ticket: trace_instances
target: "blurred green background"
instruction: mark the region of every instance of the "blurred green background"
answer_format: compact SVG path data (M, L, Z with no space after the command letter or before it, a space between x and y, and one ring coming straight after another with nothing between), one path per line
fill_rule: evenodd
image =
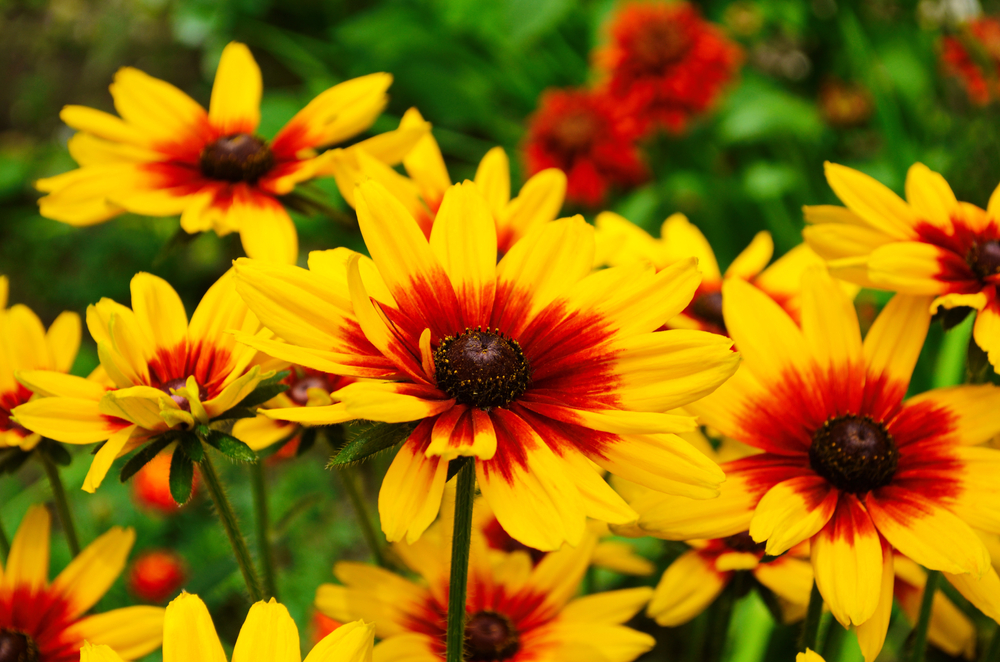
M241 252L238 237L206 233L186 242L173 242L178 220L125 216L91 228L76 229L38 216L33 180L74 168L64 145L72 132L57 119L62 104L82 104L114 112L107 88L117 67L131 65L178 86L206 106L221 49L232 39L247 42L262 68L265 87L261 134L268 137L311 98L338 81L379 70L394 74L390 105L372 132L392 129L406 109L415 105L432 124L454 180L470 177L488 148L501 144L513 158L515 190L521 180L518 154L527 119L545 88L587 85L592 79L589 62L615 4L609 0L387 0L375 2L324 0L55 0L42 2L0 0L0 271L11 278L11 303L27 303L49 324L61 310L83 310L105 295L127 304L129 278L141 269L163 276L178 289L191 311L205 290ZM996 106L972 107L958 83L942 75L938 59L940 37L979 9L974 0L712 0L695 4L746 49L746 65L715 112L695 122L683 137L658 136L643 145L654 177L639 189L616 192L605 205L655 233L665 216L681 210L707 234L724 268L761 228L773 232L778 255L800 242L803 204L837 203L821 173L825 159L862 169L901 193L907 167L917 159L944 174L961 199L983 206L1000 178L1000 134ZM368 558L339 478L322 467L330 449L320 444L304 457L272 468L272 517L278 541L282 598L304 628L316 585L330 579L331 564L339 558ZM113 473L94 497L78 491L90 459L81 450L65 475L84 543L115 523L138 528L137 549L170 546L184 554L194 571L187 587L206 596L229 643L243 613L239 576L205 498L172 519L139 515ZM15 476L0 476L0 515L9 536L29 505L49 497L41 469L30 462ZM303 263L308 250L361 244L357 230L326 218L297 216ZM247 533L251 532L247 467L225 467ZM935 325L917 371L913 390L927 389L942 331ZM655 659L682 659L687 628L663 635ZM832 89L854 93L853 115L821 102ZM97 364L96 353L86 334L75 372L85 374ZM375 462L363 474L372 502L384 467ZM350 216L330 179L311 184ZM108 608L130 602L120 582L100 606ZM869 318L883 297L863 292L859 309ZM55 537L53 573L69 559L64 541ZM772 654L793 650L794 641L783 635L771 639ZM884 655L890 660L907 631L897 628ZM643 549L666 563L661 543L645 540ZM768 631L752 605L743 609L761 631ZM565 209L592 219L598 209ZM604 575L602 585L618 585L623 579Z

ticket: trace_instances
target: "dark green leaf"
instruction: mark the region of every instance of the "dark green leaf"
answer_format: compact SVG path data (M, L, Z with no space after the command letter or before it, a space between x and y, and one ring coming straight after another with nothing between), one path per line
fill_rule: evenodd
M46 438L40 446L40 450L48 455L54 463L60 466L69 466L72 461L71 455L61 443Z
M120 474L120 481L124 483L155 457L155 456L175 439L174 434L165 434L155 438L139 449L137 453L130 458L122 468Z
M104 447L107 442L108 441L104 441L99 443L95 446L93 448L90 452L91 455L95 455Z
M201 437L208 443L229 457L235 460L249 462L256 462L258 458L252 449L246 444L235 437L217 430L209 430Z
M296 450L296 457L300 457L314 446L317 435L316 428L312 427L308 427L303 429L300 435L298 448Z
M270 380L261 382L254 391L247 396L238 404L240 409L244 409L258 406L265 403L288 389L288 385L273 381L274 377ZM288 371L284 371L274 376L277 377L280 375L287 376Z
M204 454L204 450L200 438L194 434L190 433L185 433L180 437L180 441L186 453L194 463L201 462Z
M13 474L21 467L30 456L30 452L26 452L18 448L11 448L0 453L0 474L6 473Z
M169 477L169 484L172 497L178 505L182 505L190 499L192 489L194 466L192 461L182 447L178 446L174 451L171 463Z
M255 418L257 415L256 411L246 407L235 407L212 419L213 422L218 421Z
M408 422L404 423L377 423L363 430L352 440L343 447L328 463L328 468L342 466L360 462L380 452L393 447L405 440L417 426L417 422Z

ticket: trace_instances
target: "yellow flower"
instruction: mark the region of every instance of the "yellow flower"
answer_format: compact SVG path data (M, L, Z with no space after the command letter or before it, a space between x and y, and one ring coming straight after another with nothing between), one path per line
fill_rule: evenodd
M629 662L653 647L653 637L622 625L645 605L652 592L648 586L607 592L573 599L593 553L596 537L590 533L576 549L568 546L547 555L534 568L527 553L513 553L494 564L480 536L474 534L470 560L465 629L467 660L609 660ZM360 618L373 621L381 641L375 648L375 657L381 662L436 662L443 659L449 588L450 528L437 525L415 544L393 544L393 550L422 579L418 584L381 568L354 562L338 562L333 571L343 585L322 584L317 591L316 607L325 615L337 620Z
M40 442L41 436L26 429L11 418L11 413L16 407L29 401L32 396L32 392L16 381L15 372L25 370L48 370L68 373L74 362L80 344L81 324L79 316L73 312L62 312L46 331L36 314L26 306L18 304L5 310L7 295L7 279L0 276L0 448L19 447L25 451L31 450Z
M37 189L49 193L39 201L41 215L76 226L94 225L126 212L155 216L181 215L181 227L190 234L214 229L220 236L237 231L248 256L294 264L298 253L296 228L280 200L299 183L315 177L326 156L314 150L346 140L369 128L386 104L391 75L378 73L346 81L323 92L290 120L270 142L256 135L260 119L262 75L247 46L233 41L224 49L217 71L208 111L174 86L132 68L120 68L110 88L119 117L82 106L65 106L60 118L79 132L69 141L70 152L81 168L37 182ZM395 132L378 137L380 145L390 145L400 157L422 134L420 130Z
M666 324L670 328L698 329L726 334L722 313L722 285L725 279L736 278L751 282L785 309L794 320L799 320L801 281L803 272L812 266L822 265L823 261L806 245L797 246L769 266L774 247L771 235L765 231L757 233L750 245L741 252L723 274L720 270L713 250L701 231L682 214L674 214L663 223L659 239L654 238L641 228L613 212L601 212L595 221L599 248L595 261L596 266L619 266L631 264L638 260L649 262L659 269L691 257L697 258L699 268L703 273L702 281L689 306ZM852 299L859 288L845 284L845 291Z
M429 130L401 160L409 177L400 174L386 164L392 162L370 142L334 152L320 170L334 176L345 199L354 207L355 186L369 178L383 184L408 210L426 236L430 236L433 223L446 191L452 183L439 147L419 112L414 107L404 114L398 131L426 126ZM538 225L554 220L562 209L566 188L566 175L558 168L550 168L537 173L526 182L517 197L511 199L510 163L502 147L494 147L481 160L474 179L488 205L496 226L498 254L503 255L519 240Z
M459 456L475 456L478 484L504 529L522 543L546 552L582 540L587 515L604 522L628 522L636 516L590 463L655 489L704 499L715 496L723 476L717 466L673 433L694 429L693 418L661 413L711 392L734 372L739 359L727 338L697 331L652 332L686 306L700 279L692 259L658 272L644 264L592 273L594 230L579 217L542 224L511 248L498 266L495 223L477 187L470 182L447 189L429 242L405 207L378 182L365 182L355 193L360 225L373 260L343 249L310 254L310 270L243 259L237 262L238 288L248 305L286 343L240 335L241 340L272 356L321 371L367 378L336 391L332 406L265 410L266 416L323 425L357 419L419 423L397 454L383 482L378 503L382 526L389 540L416 540L438 514L449 461Z
M825 662L824 658L817 653L811 650L812 649L808 649L803 653L799 652L796 656L796 662Z
M39 397L14 409L15 422L50 439L72 444L86 444L107 441L95 455L82 489L93 492L100 484L114 460L170 430L189 430L209 423L238 404L253 391L264 376L257 351L236 342L230 330L267 335L236 293L231 272L227 272L208 291L189 322L181 299L166 281L147 273L139 273L131 280L132 309L105 298L87 309L87 326L97 345L101 364L111 380L110 386L53 371L24 370L17 373L18 380Z
M804 239L828 262L833 274L861 285L909 294L934 296L930 309L934 314L940 308L969 307L978 311L973 333L976 342L986 353L994 369L1000 370L1000 303L996 287L1000 280L1000 186L991 196L987 210L957 200L944 178L918 162L910 168L905 182L906 201L869 176L841 165L826 163L827 181L846 207L828 206L806 207Z
M53 583L48 582L49 559L50 516L44 506L37 505L30 508L21 523L13 540L6 566L0 574L0 649L14 652L14 659L25 659L40 662L77 662L84 640L109 646L126 660L138 659L158 648L162 639L164 611L161 607L135 606L84 616L101 599L124 569L126 559L135 539L134 530L114 527L85 548L58 576ZM19 658L18 651L25 651L25 657Z
M232 655L231 662L371 662L375 626L359 621L346 623L317 643L302 661L298 630L286 607L272 599L268 602L259 601L251 607L238 636ZM184 592L168 605L163 623L163 662L226 662L227 658L208 610L199 596ZM121 658L107 646L92 646L88 644L81 650L80 662L121 662Z

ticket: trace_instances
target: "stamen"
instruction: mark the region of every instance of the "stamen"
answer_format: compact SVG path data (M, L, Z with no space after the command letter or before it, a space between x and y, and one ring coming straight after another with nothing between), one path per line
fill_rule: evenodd
M530 383L530 367L518 343L498 330L467 329L462 334L445 338L434 353L434 362L438 386L460 403L486 410L497 407L504 407L522 394Z
M38 646L32 638L25 632L11 628L0 628L0 662L38 662L39 656Z
M223 137L208 145L202 151L200 157L200 166L202 174L207 178L232 182L254 183L274 166L274 156L264 141L252 135L242 133Z
M966 255L966 261L980 279L984 279L995 274L1000 273L1000 240L993 240L981 243L974 243Z
M516 655L520 647L518 634L510 619L503 615L492 611L481 611L471 616L467 621L465 629L465 662L492 662L506 660Z
M894 476L898 462L898 450L892 436L882 424L866 416L847 415L828 419L814 435L809 451L810 463L814 471L839 489L850 493L861 494L889 484Z

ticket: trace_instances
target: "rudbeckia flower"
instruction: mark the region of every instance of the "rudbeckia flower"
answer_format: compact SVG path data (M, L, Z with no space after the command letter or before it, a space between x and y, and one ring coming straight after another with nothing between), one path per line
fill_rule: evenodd
M638 121L606 95L586 90L549 90L541 95L538 109L529 120L528 132L524 144L524 152L528 173L533 174L552 168L560 169L567 177L566 198L572 202L592 207L600 206L610 187L634 187L647 178L648 172L636 143L640 132Z
M103 367L113 384L109 386L53 371L24 370L17 373L18 381L40 397L16 408L13 414L17 424L51 439L75 445L107 441L96 453L82 489L95 492L115 459L163 435L172 430L189 430L209 423L234 407L253 391L264 376L256 350L236 342L230 330L269 335L235 292L231 271L226 273L210 288L189 321L178 293L165 281L148 273L137 274L131 281L132 309L106 298L87 308L87 323Z
M243 624L232 653L232 662L371 662L374 626L358 621L344 624L316 644L302 661L298 630L286 607L272 599L268 602L259 601L252 606ZM163 623L163 662L226 662L227 657L205 603L196 595L183 593L168 605ZM121 658L109 647L86 645L81 653L80 662L121 662Z
M512 554L497 565L491 563L479 536L474 536L471 550L466 615L464 659L472 661L523 662L542 659L559 660L584 659L630 662L654 646L653 637L622 625L646 604L652 591L647 587L611 591L573 599L587 568L596 539L591 534L576 548L567 547L547 555L534 569L527 554ZM337 621L358 618L373 621L381 641L375 648L375 657L381 662L437 662L444 659L449 587L449 538L443 526L412 545L394 544L393 549L422 580L418 583L374 566L351 562L337 563L333 572L344 585L323 584L317 591L316 608Z
M687 2L631 2L616 14L610 27L611 43L597 54L597 66L607 78L606 84L610 95L619 103L629 108L643 123L657 125L674 132L682 131L692 117L709 109L720 95L723 88L733 80L743 60L742 51L738 45L726 38L720 29L700 17L696 8Z
M114 527L85 548L52 582L48 582L50 518L45 506L35 505L28 510L13 539L6 566L0 576L0 650L5 651L5 659L39 662L77 662L84 640L109 646L127 661L140 658L158 648L162 639L164 611L161 607L135 606L89 615L85 615L104 595L124 569L126 559L135 539L134 530Z
M187 564L181 556L169 549L153 549L141 553L132 563L128 573L126 583L129 592L140 600L153 603L161 603L175 595L188 578L189 574Z
M68 146L80 169L36 182L37 188L48 194L39 201L41 215L76 226L93 225L127 212L153 216L181 215L180 225L188 234L214 230L220 235L238 231L247 256L294 264L298 253L296 228L279 198L315 175L324 157L317 149L349 139L370 127L386 104L391 76L380 72L347 81L324 91L291 119L270 142L257 135L262 89L261 71L245 45L233 42L224 49L216 74L208 111L174 86L132 68L120 68L110 88L119 117L83 106L65 106L59 117L78 132ZM380 144L393 143L396 155L415 142L421 132L401 132L381 137Z
M324 371L367 378L333 393L334 405L264 410L265 416L324 425L357 419L416 424L384 478L379 499L380 520L389 541L417 539L438 514L450 459L475 456L478 485L503 528L522 543L546 552L582 540L587 515L608 522L630 521L634 514L591 464L658 490L701 498L715 497L723 476L716 465L671 433L694 429L693 418L661 413L709 393L733 373L739 359L727 338L695 331L652 332L686 307L700 280L693 259L658 272L644 264L593 273L594 229L579 217L543 224L513 246L498 265L495 223L477 187L470 182L448 189L428 240L404 206L377 182L365 182L355 194L359 221L372 260L344 250L310 254L310 270L243 259L237 262L238 289L251 309L285 343L239 334L241 340L271 356Z
M0 448L18 447L25 451L33 450L41 439L41 435L32 432L11 419L11 413L16 407L29 401L33 394L15 379L15 372L23 370L46 370L68 373L74 363L80 343L81 333L80 317L75 312L64 312L59 315L47 331L35 313L26 306L19 304L5 310L7 295L7 278L0 278L0 366Z
M341 150L334 150L325 166L334 176L345 199L353 206L355 187L368 178L380 182L403 203L428 237L436 214L446 191L452 183L438 144L429 132L401 159L408 176L401 175L384 161L367 154L368 145L362 144ZM493 147L480 161L474 180L490 206L497 228L498 253L502 255L518 240L537 225L554 220L562 207L566 191L566 175L555 167L536 172L523 186L517 197L511 198L510 166L508 157L502 147ZM405 113L399 127L400 131L426 124L418 111L413 107Z
M803 236L813 249L828 261L832 274L860 285L915 295L933 295L932 313L942 308L969 307L978 311L973 332L975 341L986 353L994 369L1000 369L1000 304L996 288L1000 280L1000 186L992 195L987 210L957 200L945 179L919 162L910 168L906 180L906 201L869 176L841 165L826 163L826 176L831 187L847 207L825 206L805 207L807 226Z
M873 660L883 645L892 603L893 559L897 552L928 568L942 571L961 593L991 617L1000 618L1000 580L991 565L987 549L971 527L1000 532L1000 510L994 486L1000 451L979 446L1000 432L1000 389L990 385L936 389L903 401L930 322L929 297L896 296L887 304L862 342L855 308L824 269L814 269L803 276L802 329L771 299L749 283L733 279L723 285L725 323L745 359L735 376L707 398L688 406L705 424L764 452L723 465L728 477L717 500L699 502L664 496L636 508L641 514L637 525L660 536L681 539L722 537L748 530L756 543L766 541L766 552L774 557L808 539L817 588L841 625L855 625L866 661Z
M725 335L726 330L722 314L722 284L725 279L736 278L751 282L767 294L798 322L800 303L800 285L803 272L811 266L822 265L823 261L806 245L797 246L769 266L774 247L770 233L764 231L757 233L753 240L733 261L723 274L720 270L714 252L701 231L682 214L672 214L662 225L659 239L614 212L602 212L595 220L599 249L596 261L597 266L623 266L638 260L649 262L658 269L692 257L697 258L702 275L702 282L688 307L666 324L670 328L699 329ZM853 297L858 289L849 285L844 288Z

